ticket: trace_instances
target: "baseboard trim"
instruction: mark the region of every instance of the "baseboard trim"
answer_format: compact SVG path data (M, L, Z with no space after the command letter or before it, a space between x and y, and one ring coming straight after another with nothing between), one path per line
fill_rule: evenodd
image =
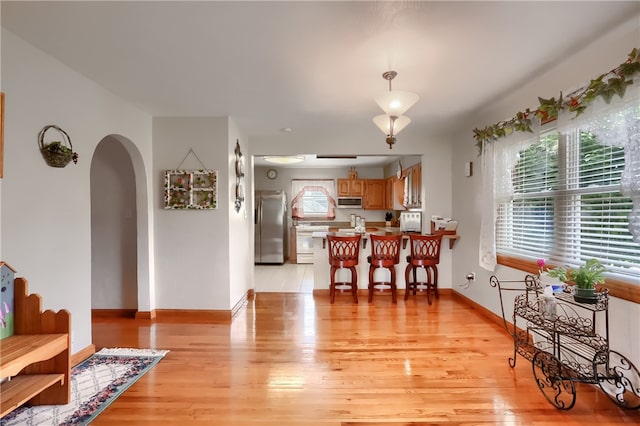
M94 354L96 351L95 345L91 344L86 347L75 353L70 356L70 364L72 367L77 365Z
M186 322L200 322L223 323L231 323L231 311L219 310L179 309L156 309L156 321L165 321L169 322L173 321Z
M215 310L181 309L157 309L153 311L155 315L153 319L160 321L200 322L226 324L230 324L235 316L247 305L249 300L253 300L255 296L254 290L250 289L245 294L236 304L231 310Z
M135 314L135 319L138 320L154 320L156 317L156 310L153 310L149 311L137 311Z
M134 318L136 314L136 309L91 309L92 320L94 318Z
M253 289L249 289L245 294L236 304L231 310L231 318L235 318L235 317L243 308L247 306L247 305L250 300L254 300L254 296L255 294Z

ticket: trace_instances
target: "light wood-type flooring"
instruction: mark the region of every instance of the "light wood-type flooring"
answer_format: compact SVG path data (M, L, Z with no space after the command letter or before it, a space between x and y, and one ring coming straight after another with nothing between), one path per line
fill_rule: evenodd
M576 405L571 411L559 411L547 402L535 384L530 363L518 356L516 368L510 368L506 359L513 354L513 341L500 325L487 319L453 294L444 295L430 307L423 296L392 304L389 296L377 294L370 305L363 294L358 305L352 304L349 293L338 294L334 305L329 304L328 295L284 293L258 293L229 325L175 322L154 322L120 318L100 318L93 322L93 337L96 347L129 347L169 349L168 355L103 412L92 424L97 425L342 425L589 425L640 424L640 411L620 409L596 385L578 384Z

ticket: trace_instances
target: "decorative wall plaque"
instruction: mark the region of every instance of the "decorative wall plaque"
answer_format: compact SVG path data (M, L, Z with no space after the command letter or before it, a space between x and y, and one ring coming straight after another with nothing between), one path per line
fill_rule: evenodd
M203 169L201 170L169 170L165 171L165 192L164 201L165 209L217 209L217 171Z

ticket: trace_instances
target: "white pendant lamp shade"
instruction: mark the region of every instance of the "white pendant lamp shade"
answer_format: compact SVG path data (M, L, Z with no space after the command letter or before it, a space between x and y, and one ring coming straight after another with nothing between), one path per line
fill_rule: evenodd
M385 92L375 98L376 102L385 113L392 116L401 116L419 100L419 96L415 93L404 91L398 91L394 90Z
M385 135L396 135L403 129L411 122L410 118L405 116L399 116L394 120L391 119L391 116L383 114L384 115L379 115L373 118L373 121L380 129ZM390 127L392 122L393 121L393 133Z
M382 76L388 83L390 90L376 97L375 101L386 114L375 116L373 121L383 132L387 136L385 141L389 146L390 150L396 141L396 135L408 125L411 121L408 117L402 115L419 100L419 96L415 93L403 91L396 91L392 90L391 82L397 75L397 71L386 71Z

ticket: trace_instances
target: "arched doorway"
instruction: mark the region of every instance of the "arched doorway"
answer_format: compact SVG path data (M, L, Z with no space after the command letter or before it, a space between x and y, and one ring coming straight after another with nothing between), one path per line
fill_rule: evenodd
M118 135L108 135L100 141L95 150L91 164L90 178L91 196L91 217L92 309L103 309L129 311L152 311L151 303L150 256L148 226L147 178L141 156L136 146L128 139Z

